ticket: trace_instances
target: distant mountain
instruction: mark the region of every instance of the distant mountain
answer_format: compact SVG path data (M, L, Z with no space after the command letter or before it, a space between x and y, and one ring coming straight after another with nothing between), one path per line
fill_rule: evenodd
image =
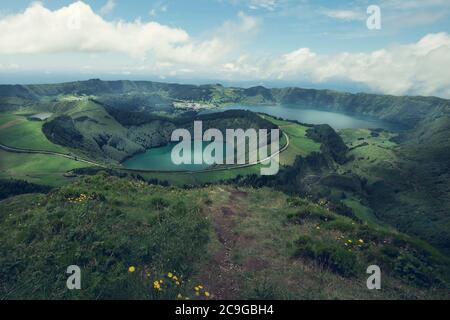
M179 100L186 101L205 102L218 105L234 103L255 104L298 104L302 106L342 112L373 116L382 119L399 123L412 128L428 116L435 116L439 113L450 109L450 100L433 97L422 97L381 95L361 93L355 94L326 90L305 89L292 87L271 89L260 86L249 88L225 87L219 84L205 85L190 85L143 81L104 81L97 79L92 80L57 84L29 85L0 85L0 103L5 98L18 98L30 100L38 100L44 97L73 94L80 95L106 96L111 95L151 95L155 105Z

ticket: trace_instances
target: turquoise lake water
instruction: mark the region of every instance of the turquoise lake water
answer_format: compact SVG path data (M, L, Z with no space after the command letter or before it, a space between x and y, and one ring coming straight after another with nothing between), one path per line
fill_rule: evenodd
M205 163L201 164L193 164L195 155L202 155L205 148L212 143L208 142L202 142L202 150L201 152L194 150L194 143L192 143L191 154L191 164L183 164L177 165L172 162L172 151L176 143L172 143L162 147L149 149L145 152L134 156L123 163L126 168L131 169L151 170L160 171L199 171L207 169L210 165ZM226 153L226 144L221 142L213 142L217 148L222 148L224 156ZM204 161L208 161L208 159L203 159Z

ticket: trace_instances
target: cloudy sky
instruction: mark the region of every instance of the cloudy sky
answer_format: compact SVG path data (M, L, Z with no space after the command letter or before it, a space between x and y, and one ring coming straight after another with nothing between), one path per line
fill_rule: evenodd
M450 0L354 0L350 1L304 0L165 0L148 1L128 0L48 0L44 1L2 0L0 4L0 83L29 83L96 78L111 79L141 79L189 82L195 83L214 81L230 83L264 84L269 86L292 85L394 94L433 95L450 98ZM381 30L367 29L367 8L374 4L381 8Z

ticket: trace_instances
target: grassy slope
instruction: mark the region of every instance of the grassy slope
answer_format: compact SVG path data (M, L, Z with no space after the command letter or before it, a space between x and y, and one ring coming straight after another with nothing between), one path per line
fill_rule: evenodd
M55 156L40 155L34 154L18 154L6 152L0 150L0 178L11 178L29 181L34 183L52 186L59 186L67 183L71 180L66 178L62 175L68 171L78 168L86 167L86 164L68 159Z
M41 129L44 122L27 120L26 116L8 113L0 113L0 143L11 147L58 152L63 153L68 153L66 148L52 143L46 138Z
M294 163L296 157L300 155L304 157L313 152L320 152L320 144L315 142L311 139L306 137L306 132L308 127L298 124L287 121L280 120L264 115L262 117L272 122L280 127L280 129L288 135L290 139L290 146L288 150L281 155L280 160L280 164L285 166L290 165Z
M127 139L127 129L122 126L112 117L107 113L103 107L87 98L85 98L78 101L74 107L63 113L71 117L75 120L75 127L84 137L84 142L85 150L83 150L87 157L105 161L111 161L108 157L112 158L115 160L121 159L128 153L133 153L142 150L140 146ZM120 143L119 150L106 146L100 149L97 143L94 139L101 135L111 137L116 137ZM81 118L87 118L93 121L76 121Z
M184 191L144 187L141 182L93 177L87 183L77 183L47 196L33 195L11 198L2 203L0 222L2 226L0 233L1 240L0 274L2 286L0 292L1 298L39 298L43 299L60 298L174 298L176 293L159 293L148 290L153 279L161 277L168 271L176 271L179 276L192 274L193 259L198 259L200 254L204 254L204 245L207 241L208 225L204 217L200 215L194 199L189 199ZM76 264L83 268L82 280L83 291L66 291L66 267L71 264ZM139 274L127 274L129 265L137 266ZM167 203L170 198L179 199ZM86 199L80 196L86 193Z
M347 170L351 170L361 176L367 177L372 182L383 178L385 174L386 170L396 170L397 168L399 159L396 152L397 144L389 140L396 135L383 130L378 137L371 136L371 131L366 129L343 129L339 133L349 148L353 148L348 155L354 157L354 161L348 163L344 168Z
M372 226L377 226L381 225L381 223L376 217L373 211L373 210L368 207L363 205L358 199L346 199L342 201L344 202L343 203L352 209L355 214L355 216L359 218L362 221Z
M416 279L405 278L412 274L418 276L425 272L424 278L438 276L447 261L432 249L412 239L396 233L381 233L330 212L325 206L300 199L288 199L286 195L269 189L236 189L227 185L188 190L150 186L138 181L110 177L101 174L78 181L46 195L30 195L14 197L0 202L0 249L4 253L0 258L0 279L3 285L0 289L0 298L163 298L174 299L178 293L195 299L194 286L201 284L216 298L358 299L448 298L447 291L425 289L431 284L419 288ZM383 290L368 291L365 286L365 267L373 262L381 265L383 272ZM65 268L73 263L79 265L83 271L83 290L74 292L65 289ZM318 255L329 248L343 256L332 255L328 260L311 256L311 248L304 248L296 241L306 236ZM177 287L166 275L170 271L183 279ZM152 288L153 281L163 279L162 292ZM410 268L417 268L416 273L404 268L405 258ZM135 266L137 271L131 274L127 272L128 266ZM414 257L423 262L411 266ZM433 274L424 265L434 266ZM357 239L364 239L364 244L357 245ZM352 238L353 244L345 245Z
M343 248L356 258L355 263L364 266L368 263L381 263L382 258L378 250L385 250L379 240L396 238L395 234L388 232L382 236L373 236L378 233L373 229L356 224L350 219L335 215L322 205L300 200L300 204L294 206L289 204L285 195L269 189L235 189L231 187L220 187L209 194L214 204L210 209L216 226L216 241L209 246L213 257L200 279L213 287L216 280L223 286L235 287L242 298L309 299L340 299L407 298L418 297L426 294L409 286L390 275L385 280L384 292L370 292L366 288L362 269L357 270L354 277L346 278L331 272L323 258L309 259L304 257L296 258L300 250L295 241L306 236L313 247L325 243L335 250ZM344 245L350 238L354 243L361 237L366 243L362 246ZM308 214L302 221L294 220L301 214ZM224 250L229 251L229 256L222 260ZM234 298L224 291L222 298ZM212 271L217 269L217 263L220 267L219 276ZM384 265L382 270L387 270L388 266Z
M428 241L446 253L450 252L448 239L450 239L448 231L450 227L448 192L448 182L445 171L441 167L446 165L441 159L432 160L433 154L428 148L432 149L437 146L430 139L429 147L427 141L423 141L414 155L410 152L409 145L399 145L389 139L396 135L384 131L378 137L372 137L369 130L353 130L349 129L339 132L349 147L361 146L349 152L355 159L341 167L342 172L350 171L368 179L369 184L377 182L382 184L375 189L378 196L374 197L371 204L373 211L379 219L394 226L407 233L416 235ZM437 155L445 158L445 153L441 152Z
M354 159L337 169L341 172L352 172L367 179L369 184L379 181L384 181L386 176L393 171L399 170L399 159L397 152L398 145L390 140L397 135L383 130L378 136L372 136L371 130L365 129L342 129L339 133L346 145L351 149L347 155ZM386 226L377 217L375 212L368 205L364 205L361 200L356 197L351 197L342 201L351 208L352 208L357 217L370 224L376 226Z
M32 154L19 154L2 151L0 151L0 177L19 179L35 183L52 186L59 186L71 181L64 177L64 173L77 168L87 167L87 164L56 156ZM0 115L0 143L12 147L36 150L49 151L67 154L70 153L68 149L50 142L42 132L42 126L45 122L35 121L29 121L26 115L2 112ZM27 112L33 111L29 109Z

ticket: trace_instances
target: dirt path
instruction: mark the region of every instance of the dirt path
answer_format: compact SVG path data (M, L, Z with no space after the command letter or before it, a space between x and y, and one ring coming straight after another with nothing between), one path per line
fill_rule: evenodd
M237 241L236 237L233 233L233 230L236 226L233 218L237 213L228 207L222 207L216 213L213 219L217 237L222 246L221 250L216 253L213 259L217 269L213 282L216 289L213 291L216 297L220 299L230 299L237 296L239 291L239 283L236 278L236 274L240 274L241 270L239 266L235 265L232 260L233 250Z
M228 192L228 197L227 201L219 203L215 207L211 207L209 213L213 223L215 232L220 245L213 253L212 260L201 273L201 280L213 294L215 299L223 300L238 299L240 295L242 276L248 271L259 270L267 266L256 257L244 257L242 264L238 264L233 261L233 255L236 249L245 247L251 245L250 240L237 232L240 220L248 215L248 209L245 203L248 194L235 188L230 188L222 192Z

